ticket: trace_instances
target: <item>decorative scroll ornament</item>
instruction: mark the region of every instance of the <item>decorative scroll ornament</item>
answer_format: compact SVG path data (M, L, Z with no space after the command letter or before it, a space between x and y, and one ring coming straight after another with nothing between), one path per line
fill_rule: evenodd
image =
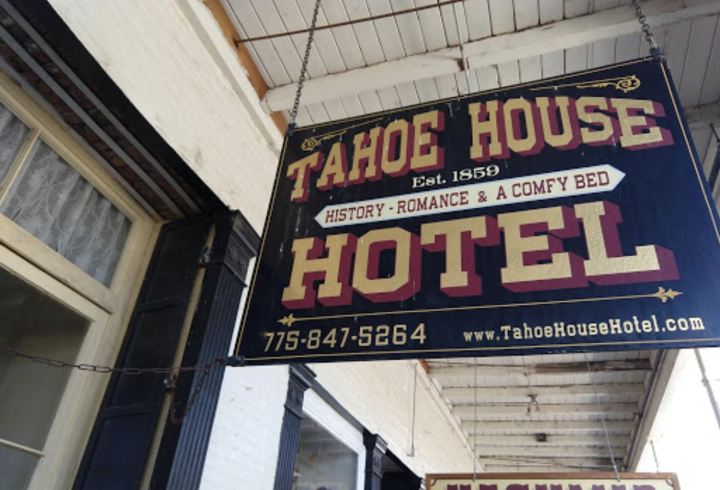
M628 76L602 79L598 80L594 80L578 84L572 84L550 85L539 87L530 88L531 91L535 91L560 88L565 87L573 87L578 89L601 88L610 88L627 93L638 89L641 85L641 80L634 74Z
M366 121L340 129L319 135L315 136L311 136L307 138L302 142L301 147L302 151L313 151L324 141L344 134L349 130L361 126L374 123L379 121L383 118L378 118Z
M640 87L641 83L640 79L635 74L630 76L613 78L580 84L575 86L578 88L603 88L610 87L623 92L626 93L633 91Z
M301 145L301 149L305 151L313 151L316 147L320 145L322 141L341 135L346 133L347 129L343 129L323 134L319 136L313 136L305 139Z
M672 288L666 289L662 287L658 287L658 291L654 294L652 296L656 297L664 303L671 299L675 298L684 293L677 291L673 290Z
M278 323L282 324L284 326L291 327L295 322L297 320L292 313L278 320Z

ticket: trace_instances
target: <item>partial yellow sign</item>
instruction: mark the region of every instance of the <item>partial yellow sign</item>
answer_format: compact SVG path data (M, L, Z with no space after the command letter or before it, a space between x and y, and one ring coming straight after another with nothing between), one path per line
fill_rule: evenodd
M676 475L671 473L657 474L647 474L625 473L620 474L620 481L613 473L559 473L555 474L541 473L518 473L496 474L461 475L457 474L441 475L426 475L426 490L433 490L676 490L680 489Z

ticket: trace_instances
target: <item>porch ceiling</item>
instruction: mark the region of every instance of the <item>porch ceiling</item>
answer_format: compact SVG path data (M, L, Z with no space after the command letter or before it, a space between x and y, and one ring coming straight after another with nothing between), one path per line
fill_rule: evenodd
M653 351L521 356L486 358L462 358L429 360L426 364L428 374L460 425L476 455L486 471L586 471L612 470L611 449L619 470L627 466L657 364L657 353Z

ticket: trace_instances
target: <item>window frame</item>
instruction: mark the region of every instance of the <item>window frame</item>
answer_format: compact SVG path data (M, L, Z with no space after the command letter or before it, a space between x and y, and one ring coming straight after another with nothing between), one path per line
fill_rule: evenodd
M55 279L6 247L0 245L0 266L18 278L69 309L88 321L87 329L78 350L77 359L87 359L93 362L97 357L102 338L106 335L107 326L111 315L75 291ZM70 436L62 426L69 425L80 416L81 410L74 406L81 399L90 381L91 373L72 370L69 374L65 387L42 448L30 448L42 454L37 464L29 488L49 488L47 476L41 475L52 471L42 462L56 460L63 450L63 442Z
M111 313L121 307L117 300L127 283L128 266L137 260L138 248L146 244L141 238L152 234L153 220L121 187L119 183L103 169L87 151L49 114L10 80L5 74L0 72L0 102L16 115L20 120L30 128L30 132L4 180L4 186L0 190L0 204L4 200L26 164L38 139L42 139L45 143L128 218L131 224L122 254L116 266L112 281L109 287L94 278L8 218L0 213L0 243L6 245L65 283L70 284L87 298Z
M4 72L0 71L0 102L16 115L31 131L4 180L5 185L0 191L0 197L5 197L21 170L20 162L27 161L34 144L39 137L130 220L130 229L109 287L98 281L8 218L0 213L0 265L10 270L10 263L19 277L39 287L43 291L52 290L52 296L78 312L79 304L86 317L91 312L92 320L77 356L78 362L113 365L120 348L163 222L156 220L141 207L122 186L70 132L67 127L22 89ZM74 370L71 374L46 439L43 457L39 460L28 489L71 488L92 428L90 421L95 419L110 376Z
M365 488L365 473L366 451L364 444L362 431L353 425L340 414L326 401L316 392L311 388L305 392L303 402L303 414L328 431L332 436L349 449L357 454L356 485L356 490L361 490Z

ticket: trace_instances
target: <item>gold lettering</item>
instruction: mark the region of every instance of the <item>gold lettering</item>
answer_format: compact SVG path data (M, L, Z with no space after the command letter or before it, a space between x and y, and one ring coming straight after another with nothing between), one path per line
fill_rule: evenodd
M470 158L476 161L487 161L492 157L501 156L504 152L503 144L500 138L500 133L498 125L498 115L500 104L497 100L493 100L486 103L473 103L469 104L468 109L470 116L472 128L472 145L470 149ZM482 122L480 118L481 113L485 115L486 119ZM485 146L483 143L486 138L489 140Z
M442 167L444 160L444 150L437 147L437 138L430 130L430 128L441 131L444 127L444 113L438 110L415 115L413 119L414 136L413 141L414 146L410 166L415 171L424 171Z

